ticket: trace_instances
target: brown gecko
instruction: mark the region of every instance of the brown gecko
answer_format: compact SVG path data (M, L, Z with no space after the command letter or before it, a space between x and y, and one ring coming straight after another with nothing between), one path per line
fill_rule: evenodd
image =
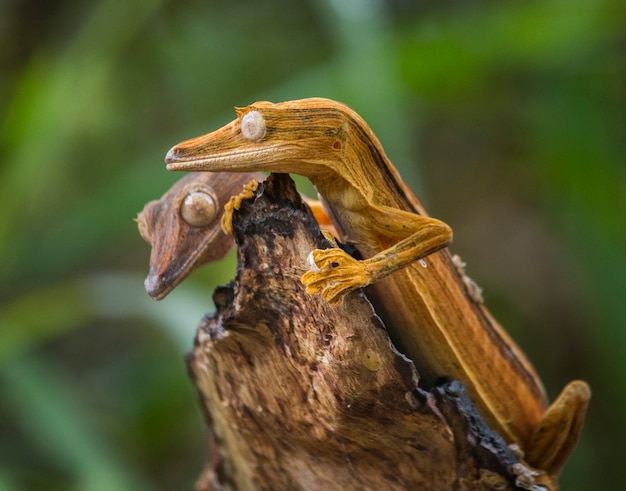
M157 300L164 298L195 269L205 264L222 259L234 245L230 221L233 210L238 209L242 199L252 196L258 182L266 177L260 173L211 173L197 172L184 177L178 181L158 200L149 201L138 215L136 221L142 238L151 245L150 268L145 283L145 287L150 296ZM329 217L324 212L320 202L303 196L321 228L332 234L336 232Z

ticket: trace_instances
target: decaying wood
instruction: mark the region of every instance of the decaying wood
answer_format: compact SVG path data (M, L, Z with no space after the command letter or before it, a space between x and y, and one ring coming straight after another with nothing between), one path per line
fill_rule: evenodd
M216 314L205 318L198 330L194 348L187 361L214 441L212 455L198 487L202 489L275 490L355 489L486 490L516 489L513 470L518 460L502 439L486 426L459 382L447 381L427 393L417 388L418 378L413 363L394 349L382 324L365 297L359 292L350 293L342 305L334 307L306 293L300 279L308 267L307 257L312 249L330 247L286 175L272 175L232 218L239 251L239 265L235 282L215 292Z

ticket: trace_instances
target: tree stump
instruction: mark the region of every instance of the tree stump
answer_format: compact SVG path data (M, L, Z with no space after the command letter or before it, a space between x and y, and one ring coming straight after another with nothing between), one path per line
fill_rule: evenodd
M256 197L245 201L233 219L239 261L236 280L214 292L216 313L203 319L187 363L211 432L212 451L198 489L275 490L380 490L401 489L438 490L494 490L517 489L513 468L519 461L501 438L486 426L460 382L446 380L428 393L418 388L418 375L412 362L394 348L383 324L362 292L349 293L343 304L335 308L306 293L299 279L309 268L307 256L315 248L331 248L287 175L273 175L257 189Z

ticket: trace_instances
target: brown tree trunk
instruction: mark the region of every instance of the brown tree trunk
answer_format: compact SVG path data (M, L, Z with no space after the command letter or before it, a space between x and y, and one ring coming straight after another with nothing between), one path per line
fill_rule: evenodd
M245 202L233 221L239 253L237 277L230 286L219 288L214 295L217 312L203 321L198 330L194 348L187 361L212 435L212 454L198 486L202 489L273 490L377 490L400 489L440 490L493 490L516 489L513 466L519 462L503 440L486 426L459 382L447 381L427 393L417 387L418 375L412 362L395 350L380 319L362 293L349 294L342 306L332 307L305 292L299 278L309 268L307 257L312 249L330 247L287 175L273 175L259 187L256 197Z

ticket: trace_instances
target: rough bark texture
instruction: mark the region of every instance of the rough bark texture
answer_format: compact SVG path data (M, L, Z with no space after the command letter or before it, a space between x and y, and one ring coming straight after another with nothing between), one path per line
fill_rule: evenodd
M500 437L487 428L459 382L447 380L428 393L417 388L418 378L413 363L395 350L368 300L359 291L349 295L340 307L330 307L319 298L306 293L299 278L309 268L307 257L312 249L330 247L286 175L274 175L259 187L256 198L245 202L233 221L240 259L235 282L217 290L214 296L217 312L201 323L188 364L211 431L212 452L198 487L202 489L273 490L383 489L460 490L516 489L512 467L519 462Z

